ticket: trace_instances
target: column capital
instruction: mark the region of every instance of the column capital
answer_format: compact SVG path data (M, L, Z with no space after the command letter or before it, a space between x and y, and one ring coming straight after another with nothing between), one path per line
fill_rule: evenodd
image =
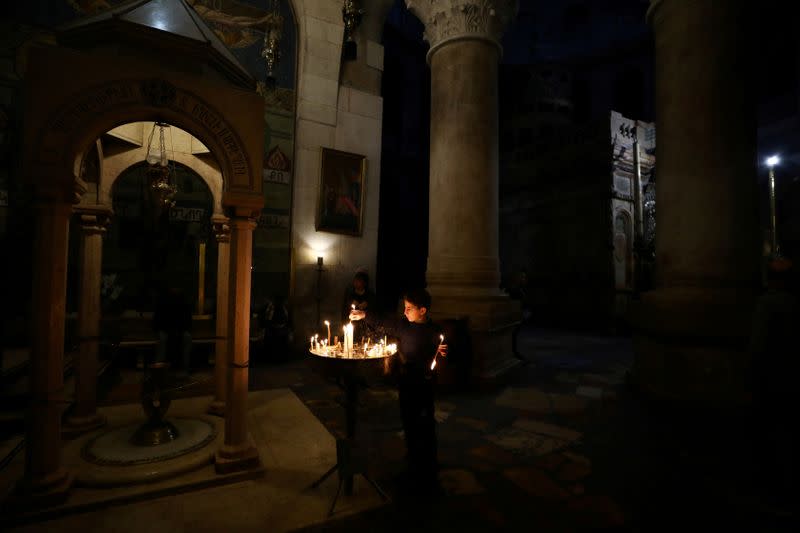
M518 0L405 0L409 10L422 21L425 27L424 38L431 45L427 57L429 63L432 55L440 46L452 41L466 39L486 40L497 46L501 53L500 38L511 20L515 17L518 10Z
M221 215L212 215L211 220L214 235L217 242L230 242L230 222L229 218Z
M105 233L107 227L110 221L113 212L109 207L100 205L95 205L91 206L77 206L73 208L73 212L78 215L78 219L82 232L88 235Z
M232 216L229 220L228 224L231 229L235 229L239 230L243 229L252 231L256 228L257 224L256 218L249 216Z

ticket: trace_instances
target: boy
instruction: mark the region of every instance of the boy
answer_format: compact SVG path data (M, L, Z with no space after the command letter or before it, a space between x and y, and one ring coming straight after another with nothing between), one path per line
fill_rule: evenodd
M404 294L404 319L393 318L381 319L362 310L353 310L348 318L355 321L363 319L370 329L381 328L388 334L398 339L398 352L399 364L398 388L400 408L408 456L410 479L415 489L433 491L438 488L438 470L434 410L434 383L431 363L436 355L446 356L447 346L441 342L440 329L431 322L427 315L431 302L430 294L425 289L415 289Z

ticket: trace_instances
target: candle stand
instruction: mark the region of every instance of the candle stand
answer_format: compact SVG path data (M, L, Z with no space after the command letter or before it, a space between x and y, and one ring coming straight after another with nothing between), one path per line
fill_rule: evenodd
M385 501L388 497L379 486L367 473L366 450L354 452L356 432L359 385L371 375L379 375L385 359L394 353L366 356L362 349L356 349L350 356L327 355L325 350L309 350L314 356L313 363L317 370L325 375L339 378L345 393L346 437L336 439L337 462L309 487L316 488L336 471L339 476L338 487L328 513L329 518L333 513L343 486L346 495L351 495L353 490L353 479L356 474L362 475Z

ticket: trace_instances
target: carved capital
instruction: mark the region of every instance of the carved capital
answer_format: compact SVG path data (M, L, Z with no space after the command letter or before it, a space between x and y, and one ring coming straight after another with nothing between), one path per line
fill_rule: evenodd
M424 38L429 42L431 47L428 53L428 62L436 49L449 42L464 39L477 39L489 41L500 49L499 41L509 23L517 13L519 0L406 0L407 8L422 21L425 27Z
M73 210L77 215L81 230L84 235L104 234L106 229L110 222L112 211L107 208L77 208Z
M214 235L218 243L219 242L230 242L230 222L228 218L220 215L212 215L211 219Z

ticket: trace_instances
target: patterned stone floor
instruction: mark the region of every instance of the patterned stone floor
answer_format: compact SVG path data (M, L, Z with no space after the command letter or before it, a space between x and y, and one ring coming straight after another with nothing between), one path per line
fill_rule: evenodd
M633 358L630 339L576 334L530 328L521 332L520 348L531 364L516 367L505 383L492 390L465 392L441 390L437 396L436 413L443 493L434 500L426 500L406 490L396 481L404 468L404 445L395 389L387 382L372 382L360 395L358 435L369 452L370 473L391 498L390 503L341 519L335 518L301 531L673 531L679 528L709 527L718 530L733 526L758 531L790 531L794 518L790 508L767 499L770 476L756 477L758 457L755 444L760 437L747 413L734 416L704 413L667 411L646 403L625 384L626 374ZM313 372L305 358L274 365L254 358L250 389L290 388L335 437L344 431L343 391L333 381ZM107 402L124 402L136 397L137 378L129 370L107 396ZM201 381L192 393L203 394L210 392L209 369L202 369L192 377ZM163 531L190 531L180 524L167 527ZM278 531L266 523L263 531ZM362 482L360 490L372 490ZM235 502L227 512L236 512Z
M523 332L520 349L532 364L518 367L506 383L494 390L477 393L440 392L436 412L443 495L433 503L406 495L393 481L403 468L404 447L394 391L384 384L373 384L362 396L360 429L372 437L373 463L378 479L394 496L392 504L348 519L330 522L304 531L488 531L496 529L518 531L657 531L697 525L713 527L742 526L764 531L789 530L794 518L787 508L768 505L755 475L754 442L757 438L746 413L731 417L701 413L674 413L644 403L626 384L626 374L633 357L630 339L530 329ZM343 418L335 387L314 385L312 376L294 390L333 433L341 430Z

